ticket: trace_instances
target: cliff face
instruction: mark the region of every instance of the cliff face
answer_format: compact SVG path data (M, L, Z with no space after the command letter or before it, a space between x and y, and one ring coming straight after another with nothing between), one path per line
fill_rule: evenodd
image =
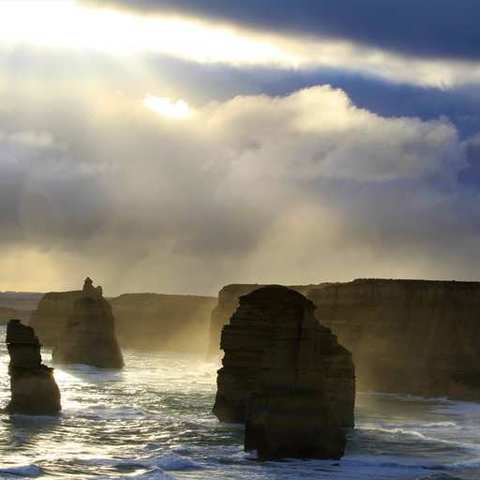
M447 396L460 399L480 400L480 283L474 282L423 281L409 280L356 280L352 282L293 287L308 297L317 307L316 314L323 324L329 327L338 336L339 342L352 352L356 370L358 389L429 396ZM216 309L217 315L212 323L212 344L216 341L217 325L227 322L238 301L239 296L258 287L253 285L231 286L223 288Z
M6 341L10 358L9 370L11 389L11 400L7 408L8 412L15 413L37 415L50 415L58 413L61 409L60 402L60 392L53 376L53 369L42 364L39 341L32 328L21 324L20 320L11 320L8 324Z
M112 308L116 323L117 338L123 348L154 350L172 350L205 353L209 340L210 314L217 301L216 297L209 297L182 295L167 295L147 293L143 294L126 294L108 300ZM30 323L36 330L43 344L53 347L58 344L65 329L67 320L73 312L73 305L82 295L81 291L55 292L45 294L32 316Z
M345 448L345 427L353 427L354 389L354 372L351 354L339 344L329 329L320 325L314 314L314 304L294 290L278 286L270 286L261 288L241 297L239 306L222 332L221 347L225 352L223 367L219 370L217 380L218 388L213 412L222 422L246 422L245 445L246 450L256 450L261 459L271 459L287 457L338 458L342 456Z
M216 303L216 298L210 297L179 295L145 294L125 294L110 300L117 323L117 332L121 345L128 348L152 350L169 350L202 353L207 350L210 314Z
M36 331L43 345L54 347L58 344L65 329L67 320L73 312L73 305L82 295L82 290L77 291L61 292L51 292L44 295L40 301L36 310L31 314L30 324Z
M447 282L388 280L358 280L347 284L334 284L308 290L308 296L317 305L317 312L335 332L341 342L351 349L357 369L359 380L359 388L395 392L403 392L427 396L448 396L454 398L478 400L480 396L480 284L467 282Z
M220 349L220 344L221 334L223 326L227 324L239 305L239 297L246 295L263 286L259 284L232 284L226 286L221 289L218 295L218 300L215 306L211 312L211 317L209 331L208 357L211 358L218 356Z
M122 354L116 338L115 329L115 322L110 304L102 297L101 287L94 288L90 279L87 278L81 296L74 302L72 312L68 318L61 339L55 347L53 353L54 362L69 364L84 364L104 368L121 368L123 364Z

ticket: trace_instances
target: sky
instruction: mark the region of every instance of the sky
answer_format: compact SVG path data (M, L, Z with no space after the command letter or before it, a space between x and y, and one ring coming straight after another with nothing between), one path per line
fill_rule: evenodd
M18 0L1 0L0 7L0 290L47 291L79 288L88 274L110 295L131 292L214 294L227 283L307 284L364 277L480 280L480 55L479 2L475 0L197 0Z

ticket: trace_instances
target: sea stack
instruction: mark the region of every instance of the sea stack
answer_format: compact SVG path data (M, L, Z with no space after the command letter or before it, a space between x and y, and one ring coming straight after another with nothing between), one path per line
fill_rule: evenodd
M87 277L80 296L74 303L72 312L67 320L65 329L60 341L54 350L53 355L54 362L66 364L84 364L102 368L110 368L115 369L123 367L123 357L115 333L115 321L110 304L104 299L101 286L94 287L91 279Z
M305 458L338 459L343 455L346 443L346 434L349 427L353 427L355 387L354 368L350 352L340 345L330 330L319 323L314 314L315 305L297 291L281 286L267 286L240 297L239 306L222 332L221 347L225 352L223 367L219 370L217 381L218 388L213 413L223 422L246 423L245 450L256 450L260 459Z
M32 328L24 325L18 320L10 320L7 326L6 342L10 358L9 371L11 387L11 400L6 409L11 413L34 415L56 415L61 409L60 392L53 375L53 369L42 364L40 349L41 345Z

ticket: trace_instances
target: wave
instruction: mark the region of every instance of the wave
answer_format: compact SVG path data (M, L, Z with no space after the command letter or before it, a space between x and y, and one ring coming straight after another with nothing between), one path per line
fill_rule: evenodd
M93 465L109 466L118 470L122 470L138 468L142 468L146 469L157 468L167 471L198 470L203 468L200 464L187 457L172 453L151 457L127 458L123 459L109 458L96 458L76 459L78 463Z

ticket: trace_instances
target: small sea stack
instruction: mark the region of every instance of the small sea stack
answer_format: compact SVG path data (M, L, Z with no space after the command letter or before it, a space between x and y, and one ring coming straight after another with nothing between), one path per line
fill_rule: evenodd
M24 325L18 320L10 320L7 326L6 341L10 358L9 370L11 389L11 400L6 409L11 413L34 415L56 415L61 409L60 392L53 375L53 370L42 363L40 350L41 345L32 328Z
M340 345L330 330L319 323L314 314L315 307L313 303L298 292L282 286L267 286L240 297L239 306L222 332L221 347L224 351L223 367L218 372L217 384L218 388L213 412L221 422L246 423L245 450L256 450L260 459L305 458L339 459L344 453L348 428L354 425L355 376L351 353Z
M63 364L83 364L103 368L120 369L124 364L122 354L115 333L115 321L110 304L104 299L101 286L94 287L91 279L87 277L84 284L80 297L74 302L72 312L67 320L64 332L53 353L53 358L55 362Z

